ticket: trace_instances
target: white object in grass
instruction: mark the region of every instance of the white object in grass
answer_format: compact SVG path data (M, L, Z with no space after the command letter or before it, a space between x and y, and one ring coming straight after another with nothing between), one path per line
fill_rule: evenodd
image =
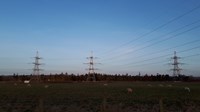
M127 88L127 92L130 93L134 92L133 91L133 89L131 88Z
M46 88L47 88L50 86L48 85L43 86Z
M25 85L26 84L29 84L30 82L30 80L24 80Z
M190 92L190 88L188 87L184 87L185 90L189 92Z
M109 84L105 83L104 86L107 86Z

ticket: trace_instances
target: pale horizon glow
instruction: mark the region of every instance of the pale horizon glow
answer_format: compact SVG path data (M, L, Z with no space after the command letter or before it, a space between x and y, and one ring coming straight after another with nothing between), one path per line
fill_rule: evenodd
M33 58L36 54L36 51L39 51L39 56L43 58L40 62L45 64L40 67L45 70L40 72L43 74L57 73L80 74L84 74L89 71L84 70L89 67L85 64L89 61L85 58L90 56L92 50L95 57L99 57L93 61L101 64L94 65L98 68L97 73L118 74L123 74L138 75L139 71L142 74L172 74L171 68L174 68L168 64L174 61L169 59L173 56L174 51L177 51L177 56L181 57L180 62L185 64L179 66L183 69L180 73L187 75L200 76L200 4L200 0L153 0L149 1L145 0L58 0L60 1L52 0L0 0L0 75L12 75L13 73L24 74L32 74L33 65L29 63L35 62ZM177 16L181 16L174 20Z

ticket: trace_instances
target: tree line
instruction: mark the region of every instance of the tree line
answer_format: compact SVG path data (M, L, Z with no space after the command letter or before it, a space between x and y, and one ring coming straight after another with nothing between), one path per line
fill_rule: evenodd
M122 74L114 74L116 75L106 74L96 73L94 74L96 81L200 81L200 79L199 78L195 78L190 76L180 75L176 77L171 76L167 74L162 74L150 75L146 74L142 76L140 74L136 75ZM13 81L22 82L25 80L30 80L44 82L66 82L79 81L79 82L83 81L87 81L88 74L75 74L62 73L58 74L53 74L45 75L43 74L39 76L32 75L19 75L17 74L0 76L0 81Z

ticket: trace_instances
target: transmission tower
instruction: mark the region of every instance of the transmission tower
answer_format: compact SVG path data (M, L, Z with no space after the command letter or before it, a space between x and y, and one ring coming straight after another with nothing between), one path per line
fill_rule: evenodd
M39 57L39 53L37 50L36 54L35 58L34 56L35 62L31 63L34 65L33 72L33 76L32 80L38 81L39 83L40 79L40 71L43 70L38 67L41 65L43 65L38 61L43 58L41 57Z
M91 52L91 56L86 58L89 60L89 63L85 63L83 64L88 64L89 66L89 68L85 70L88 70L88 75L86 80L89 81L96 81L95 72L94 70L98 70L99 69L95 68L94 67L95 64L99 64L101 63L94 63L94 59L97 59L97 57L93 57L93 52Z
M179 59L181 59L181 57L179 57L176 55L176 51L174 51L174 56L170 58L173 59L173 63L170 64L173 65L173 69L171 69L173 72L173 76L177 76L181 75L181 70L183 69L179 68L179 65L183 63L180 63L179 64Z

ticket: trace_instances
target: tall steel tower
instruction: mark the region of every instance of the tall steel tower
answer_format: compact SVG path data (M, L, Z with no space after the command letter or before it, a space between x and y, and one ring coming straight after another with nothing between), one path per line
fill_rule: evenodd
M178 60L182 58L180 56L179 58L176 54L176 51L174 51L174 56L170 58L173 59L173 63L171 65L175 66L172 68L174 69L170 69L173 71L173 76L177 76L181 75L181 70L183 69L179 68L179 65L183 63L178 63L180 62Z
M41 65L43 64L38 61L43 58L41 57L39 57L39 53L37 50L36 54L35 58L34 56L35 62L31 63L34 65L33 72L33 76L32 80L40 81L40 71L43 70L38 67Z
M89 60L89 63L84 63L89 65L89 68L85 70L89 70L88 71L87 81L96 81L95 72L94 70L97 70L97 68L94 68L94 66L95 64L99 64L101 63L94 63L94 59L97 59L97 57L93 57L93 52L91 52L91 56L86 58Z

